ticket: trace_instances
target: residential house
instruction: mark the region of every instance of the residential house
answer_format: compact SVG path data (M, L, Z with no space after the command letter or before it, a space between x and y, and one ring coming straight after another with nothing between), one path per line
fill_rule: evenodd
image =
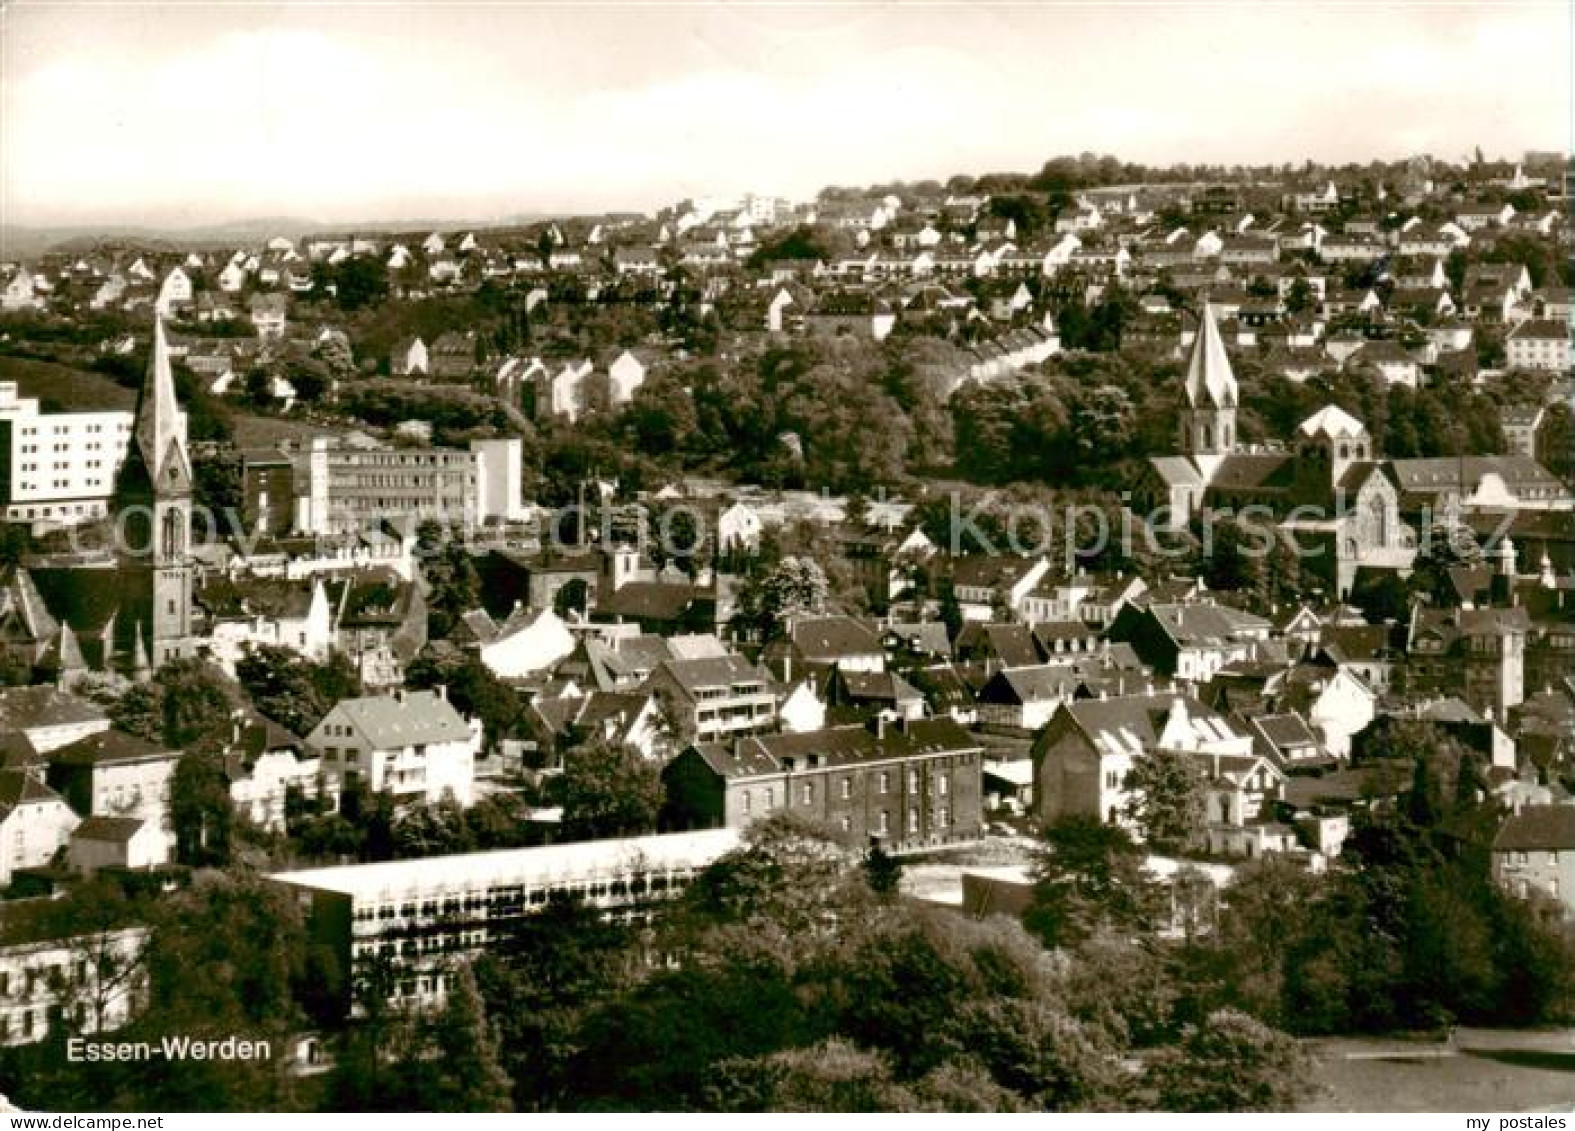
M739 655L663 661L652 673L644 686L663 700L664 707L681 722L686 737L699 742L708 742L766 731L776 726L778 699L768 672Z
M181 753L112 728L86 737L50 753L46 780L80 815L136 818L147 822L159 831L162 843L154 863L168 862L174 845L170 787Z
M390 372L396 376L404 376L427 375L430 371L430 363L427 347L420 337L405 338L396 344L390 356Z
M1123 608L1108 632L1111 641L1130 643L1141 660L1160 674L1201 686L1227 665L1255 658L1260 645L1269 638L1273 626L1269 621L1242 611L1212 603L1177 604L1156 602L1141 608L1130 604Z
M474 762L483 744L481 720L464 718L449 702L444 688L433 691L399 692L386 696L368 696L343 700L334 706L306 738L307 748L321 758L323 783L332 797L363 788L373 793L388 791L399 804L433 803L448 797L468 808L474 797Z
M1238 732L1225 717L1192 697L1167 692L1075 701L1061 706L1036 739L1031 753L1035 764L1034 813L1046 823L1067 815L1085 815L1109 823L1128 824L1124 811L1131 796L1126 781L1137 760L1160 749L1196 757L1204 764L1216 756L1252 756L1252 737Z
M287 323L288 298L284 293L270 292L253 295L250 304L250 319L259 337L263 339L279 339L284 336Z
M40 685L0 689L0 733L22 735L27 741L29 748L41 756L82 739L109 729L110 721L107 711L91 700L51 686Z
M1528 319L1510 331L1505 341L1508 368L1568 373L1572 369L1571 327L1568 322L1545 319Z
M888 722L880 717L866 726L834 727L810 733L774 735L692 745L662 771L668 797L664 818L671 828L742 828L762 817L787 811L841 833L852 846L876 844L895 854L975 842L982 836L982 746L951 719Z
M1575 918L1575 805L1566 804L1528 805L1507 817L1494 840L1492 850L1492 870L1495 882L1512 894L1524 899L1537 894L1551 901L1565 919Z
M514 613L499 626L491 637L480 642L479 655L484 665L502 679L522 679L548 672L559 662L575 650L576 642L564 621L550 608L531 610L519 604Z
M104 868L131 869L149 869L157 867L166 861L163 839L156 823L142 818L93 816L82 820L69 836L68 861L73 871L91 875Z
M785 681L790 681L795 675L810 672L823 673L835 669L844 671L879 672L886 670L886 655L878 633L870 625L850 617L839 616L811 616L794 618L782 637L768 646L761 659L773 670L780 673Z
M259 828L281 834L286 831L289 799L292 792L303 798L315 799L321 779L322 764L318 757L309 755L302 740L285 728L260 715L239 711L232 722L232 733L223 755L232 808Z
M63 797L38 778L31 769L0 769L0 888L8 886L19 869L34 868L49 864L65 848L80 819Z

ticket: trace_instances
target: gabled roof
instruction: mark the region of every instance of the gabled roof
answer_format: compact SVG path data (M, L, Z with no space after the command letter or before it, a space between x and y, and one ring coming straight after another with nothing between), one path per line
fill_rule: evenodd
M831 662L847 656L863 656L882 653L881 641L871 627L853 618L844 616L821 617L796 619L792 624L790 635L793 644L808 662Z
M81 821L72 832L72 840L90 840L123 844L129 842L145 827L145 821L139 818L107 816L89 816Z
M1304 435L1311 437L1320 435L1337 439L1364 437L1367 430L1360 420L1336 405L1331 404L1325 406L1301 423L1298 430Z
M0 730L27 730L87 723L107 722L108 714L94 702L47 685L0 689Z
M145 761L172 760L180 757L180 753L119 730L111 729L82 739L53 751L49 755L50 762L56 764L96 766Z
M1575 850L1575 805L1563 804L1559 805L1529 805L1506 819L1494 840L1493 848L1495 852L1539 850L1560 851Z
M665 672L687 691L694 691L709 687L730 686L735 683L755 683L770 685L769 674L742 656L729 655L724 657L664 661L658 670Z
M54 801L65 804L60 795L27 771L16 769L0 769L0 822L20 805Z
M471 731L465 720L446 698L433 691L413 691L397 696L370 696L344 700L337 704L331 713L357 729L374 749L388 749L411 745L463 741L470 739Z

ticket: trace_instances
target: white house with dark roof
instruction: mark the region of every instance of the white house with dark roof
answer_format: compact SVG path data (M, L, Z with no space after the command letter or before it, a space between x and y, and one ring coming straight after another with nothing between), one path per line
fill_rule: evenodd
M42 755L110 728L110 719L105 710L89 699L46 685L0 689L0 731L24 734L34 750Z
M1568 322L1545 318L1526 320L1512 330L1505 340L1507 364L1512 369L1520 369L1559 372L1569 372L1572 366L1571 329Z
M0 769L0 887L8 886L17 869L47 865L61 849L65 848L80 819L61 795L28 771L17 769Z
M181 753L112 728L52 751L46 773L47 784L60 793L77 813L86 816L130 817L149 822L159 833L163 845L158 863L167 862L174 845L171 805L171 784Z
M664 661L654 669L645 686L664 699L683 721L686 732L702 742L765 731L776 727L779 700L769 673L744 657L732 654L720 657Z
M1492 873L1498 884L1511 894L1523 899L1540 896L1552 902L1567 920L1575 916L1575 805L1566 804L1528 805L1506 818L1494 841L1492 855Z
M393 695L361 697L339 701L306 738L307 748L322 759L322 777L331 794L340 794L357 783L374 793L389 791L398 803L435 803L448 795L465 807L473 803L474 761L481 748L483 734L480 719L467 719L448 701L445 689L433 691L399 691Z
M156 824L143 818L93 816L82 820L69 837L68 861L73 870L90 875L105 867L143 869L156 867L166 860L164 841Z
M1216 758L1253 758L1253 739L1235 728L1224 716L1192 697L1169 692L1075 701L1061 706L1034 742L1031 755L1035 764L1034 813L1046 822L1068 815L1085 815L1110 823L1125 823L1123 811L1131 796L1125 781L1138 760L1160 749L1193 756L1208 765Z

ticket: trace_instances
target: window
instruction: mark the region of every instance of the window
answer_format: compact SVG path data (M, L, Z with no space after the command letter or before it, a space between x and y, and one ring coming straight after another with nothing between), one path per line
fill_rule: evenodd
M889 793L890 783L890 776L889 772L881 772L879 776L879 793L883 795Z
M844 777L841 781L841 797L845 800L850 799L852 795L852 777Z
M919 830L919 814L917 809L910 808L908 812L908 819L907 826L909 834L916 834Z
M937 816L937 825L940 827L945 827L949 825L949 808L944 806L938 809Z
M745 790L742 794L742 810L746 815L752 812L752 794L750 790Z
M803 784L801 792L802 802L805 804L812 804L814 800L814 785L811 781Z
M889 813L886 811L881 811L877 817L877 823L876 830L878 834L885 835L889 830Z
M949 791L949 779L947 775L943 773L936 777L936 789L939 796L947 796Z

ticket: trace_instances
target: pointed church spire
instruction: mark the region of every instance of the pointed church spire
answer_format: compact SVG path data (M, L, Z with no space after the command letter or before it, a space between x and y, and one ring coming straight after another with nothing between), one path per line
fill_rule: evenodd
M139 682L144 682L150 678L153 672L145 644L142 625L139 621L135 627L133 649L131 663L133 679Z
M186 422L177 401L167 339L162 318L155 315L153 342L148 368L136 405L132 446L122 471L129 476L144 468L148 484L162 494L190 493L191 471L186 446Z
M1186 389L1189 405L1195 408L1233 408L1237 406L1238 392L1236 381L1210 304L1205 300L1186 375Z

